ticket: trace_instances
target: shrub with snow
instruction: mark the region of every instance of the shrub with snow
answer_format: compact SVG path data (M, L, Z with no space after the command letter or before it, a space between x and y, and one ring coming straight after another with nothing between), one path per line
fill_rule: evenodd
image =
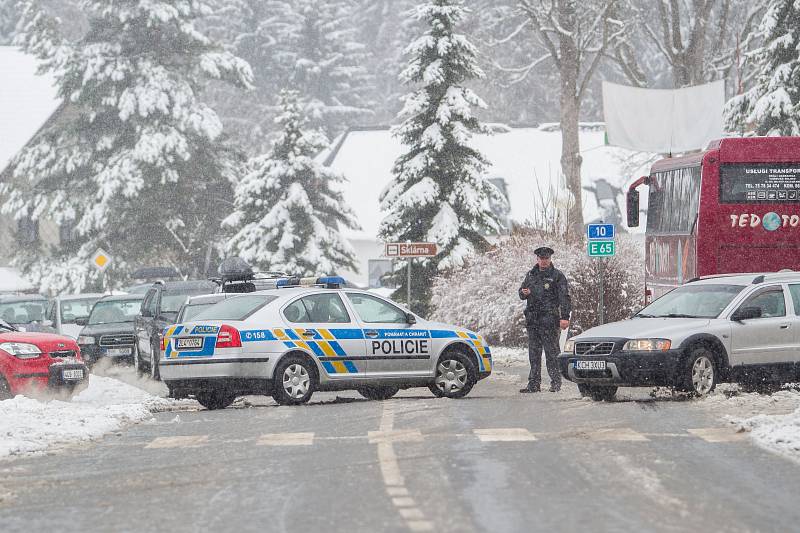
M523 346L527 341L523 317L524 302L518 298L518 289L526 273L535 263L534 249L547 244L556 250L552 263L568 277L573 308L570 335L576 334L599 324L599 307L600 269L604 268L605 307L605 322L620 320L628 317L642 305L644 289L644 264L642 247L633 237L623 236L617 237L617 255L610 259L602 260L587 257L585 242L567 244L562 238L527 229L515 232L510 238L483 255L472 256L464 268L434 279L432 304L434 309L430 319L451 323L477 331L484 335L488 342L508 346Z

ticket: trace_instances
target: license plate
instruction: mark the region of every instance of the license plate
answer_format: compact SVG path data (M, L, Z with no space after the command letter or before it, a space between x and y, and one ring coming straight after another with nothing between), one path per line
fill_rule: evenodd
M62 378L65 380L82 380L84 377L84 373L83 369L66 369L62 371Z
M126 356L131 354L131 348L128 347L124 348L108 348L104 350L105 355L112 357Z
M181 350L185 350L198 349L202 348L203 342L203 337L188 337L186 338L180 338L176 339L176 349Z
M576 370L597 371L602 371L606 370L606 361L583 360L579 360L575 362L575 366Z

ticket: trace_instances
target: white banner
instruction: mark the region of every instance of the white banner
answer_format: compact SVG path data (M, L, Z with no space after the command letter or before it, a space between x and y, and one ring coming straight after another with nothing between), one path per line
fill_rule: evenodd
M609 144L639 151L667 154L678 153L705 148L710 141L721 138L723 131L724 81L719 80L708 84L672 90L645 89L603 82L603 106Z

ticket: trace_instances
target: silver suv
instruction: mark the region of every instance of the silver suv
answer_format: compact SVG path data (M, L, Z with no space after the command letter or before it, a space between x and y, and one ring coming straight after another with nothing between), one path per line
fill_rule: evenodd
M698 395L710 393L719 382L734 381L755 389L775 387L783 383L800 381L800 272L779 272L764 274L737 274L696 279L667 293L629 319L592 328L569 340L559 358L560 369L564 377L577 383L581 394L597 400L610 400L620 386L669 386Z

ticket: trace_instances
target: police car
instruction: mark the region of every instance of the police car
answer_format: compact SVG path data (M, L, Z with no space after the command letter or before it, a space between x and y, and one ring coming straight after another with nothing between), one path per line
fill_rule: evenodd
M363 290L345 288L345 281L337 276L310 279L282 278L274 280L275 288L232 296L199 313L191 322L170 326L164 333L159 364L161 377L174 397L193 396L208 409L227 408L238 395L269 394L282 406L308 402L315 391L354 389L368 399L388 399L404 388L428 387L435 396L457 398L466 396L477 381L491 375L492 359L490 348L479 334L457 327L424 320L389 300Z

